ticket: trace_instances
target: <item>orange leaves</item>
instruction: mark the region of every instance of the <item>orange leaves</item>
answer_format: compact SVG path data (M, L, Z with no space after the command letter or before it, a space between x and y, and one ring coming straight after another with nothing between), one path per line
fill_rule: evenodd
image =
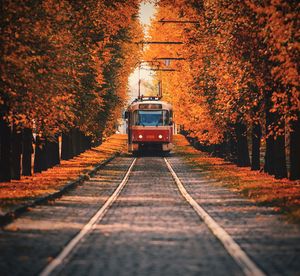
M99 111L99 107L97 113L100 118L92 127L98 126L98 130L103 131L106 127L105 135L108 135L114 131L115 125L117 120L120 116L122 107L126 103L127 93L127 84L129 75L133 70L136 63L140 55L138 45L131 43L136 40L142 40L142 30L136 17L134 17L138 11L138 1L134 0L122 2L95 1L96 9L89 15L93 19L93 23L97 31L104 34L102 39L95 42L97 46L90 49L90 53L93 64L92 66L96 74L95 80L101 91L100 93L103 98L101 105L104 111L102 115Z
M157 12L155 20L150 30L151 40L158 41L181 41L185 43L183 46L179 45L151 45L147 50L144 59L151 60L157 57L184 57L185 59L180 61L172 60L169 67L176 69L177 71L170 73L163 73L157 76L162 79L164 99L171 102L174 108L174 115L176 123L184 126L184 129L190 131L190 135L195 136L202 140L209 142L216 142L222 137L222 133L210 113L205 92L206 88L210 85L210 79L206 77L207 64L212 65L213 58L207 59L207 55L211 54L212 48L203 42L203 33L204 31L202 22L203 18L185 1L179 1L171 2L167 1L160 1L160 5ZM166 20L189 21L199 21L200 25L196 24L166 23L162 24L157 21L163 18Z
M145 55L146 59L163 56L182 56L186 60L178 63L172 61L172 65L178 72L163 75L164 91L165 98L173 103L177 122L184 125L184 128L200 138L203 133L212 141L217 139L219 133L229 124L234 124L238 119L250 124L254 121L264 121L266 91L274 89L271 110L279 115L280 119L273 131L280 132L282 127L279 122L283 120L288 124L299 110L299 73L297 69L299 57L299 43L295 42L300 34L297 28L297 9L300 3L279 0L269 2L261 6L252 0L233 2L223 0L213 1L203 1L200 9L193 3L183 0L177 1L161 0L156 18L150 31L153 40L164 41L184 41L183 46L150 46ZM195 20L200 24L162 24L157 21L163 18L177 20ZM279 96L275 91L281 91ZM205 119L203 124L201 116Z
M75 179L84 174L94 166L107 159L114 154L124 149L126 144L126 135L114 135L101 145L98 147L85 152L79 156L67 161L62 161L61 164L41 173L38 173L31 177L25 177L20 180L13 180L15 181L0 184L0 200L3 206L6 201L21 199L25 199L29 197L37 197L51 193L52 193L60 189L68 182Z
M37 3L27 0L21 2L5 0L3 6L5 10L4 17L0 19L4 24L2 43L4 51L1 67L2 74L1 78L5 84L3 88L11 114L10 118L15 123L24 126L33 127L33 121L37 132L42 131L48 135L75 125L86 130L91 129L97 132L106 124L107 114L103 114L104 107L107 113L121 103L115 99L124 99L125 90L118 87L126 87L127 82L126 77L120 77L117 85L107 78L117 79L117 75L128 75L132 67L133 59L133 49L136 45L128 46L131 39L138 36L138 29L133 18L138 9L136 0L127 1L123 3L119 2L114 4L107 1L59 1L47 0ZM122 58L123 54L129 57L127 62ZM108 86L111 82L111 91L107 94ZM113 64L116 60L120 61L119 65ZM110 68L115 68L113 73Z
M261 23L260 29L258 34L260 37L267 45L269 54L269 60L273 62L271 73L274 80L281 85L285 95L279 98L276 94L273 97L274 106L273 110L277 109L282 116L286 116L287 123L294 116L292 112L288 112L288 110L299 110L299 106L290 94L289 90L297 90L299 86L299 73L297 69L298 65L299 55L297 43L293 43L299 38L299 31L297 25L298 10L300 5L297 1L293 2L278 0L274 0L263 6L259 6L253 1L247 1L248 6L253 10ZM283 101L282 98L289 98Z

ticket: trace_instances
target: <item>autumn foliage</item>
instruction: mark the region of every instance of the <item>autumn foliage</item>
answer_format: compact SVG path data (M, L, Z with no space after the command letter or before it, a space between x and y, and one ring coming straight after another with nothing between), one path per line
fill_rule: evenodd
M130 72L135 63L135 57L138 47L128 43L141 34L138 21L133 17L138 11L137 1L115 1L111 3L107 1L21 1L9 1L2 2L3 8L1 44L3 49L1 65L1 102L7 109L5 116L16 126L35 128L37 133L53 134L75 125L84 131L95 133L105 127L107 114L103 115L108 106L113 107L125 100L127 79ZM112 90L117 85L117 89Z
M299 3L295 1L274 0L262 2L253 0L241 1L218 0L212 1L160 0L150 33L152 41L161 41L182 42L182 44L150 45L143 58L149 60L164 57L171 57L170 67L176 70L175 72L165 72L161 74L164 90L164 98L172 102L174 106L176 122L182 126L182 130L202 149L209 151L213 154L230 160L241 166L250 166L254 170L261 170L261 146L264 150L264 171L278 178L300 179L300 131L299 56Z
M70 1L66 0L58 1L48 0L26 1L3 0L1 4L1 62L0 92L1 166L0 179L19 178L18 174L21 154L23 162L23 174L31 174L30 162L33 149L31 145L33 136L37 151L37 161L42 160L48 144L54 142L58 152L58 137L63 136L63 154L67 160L90 146L91 142L100 143L103 135L108 135L114 131L116 120L119 117L127 96L127 80L139 57L139 47L132 41L141 40L142 30L137 15L139 8L139 0L119 1ZM37 171L45 169L38 165Z

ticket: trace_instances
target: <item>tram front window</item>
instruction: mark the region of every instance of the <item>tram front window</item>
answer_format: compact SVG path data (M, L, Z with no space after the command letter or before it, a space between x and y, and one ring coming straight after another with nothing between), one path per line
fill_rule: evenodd
M169 123L169 112L166 110L140 110L135 112L135 125L148 126L161 126L168 125Z

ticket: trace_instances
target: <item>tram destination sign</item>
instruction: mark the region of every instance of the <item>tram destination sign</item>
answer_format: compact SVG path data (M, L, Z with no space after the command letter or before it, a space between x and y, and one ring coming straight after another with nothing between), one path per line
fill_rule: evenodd
M162 104L140 104L139 107L139 109L162 109Z

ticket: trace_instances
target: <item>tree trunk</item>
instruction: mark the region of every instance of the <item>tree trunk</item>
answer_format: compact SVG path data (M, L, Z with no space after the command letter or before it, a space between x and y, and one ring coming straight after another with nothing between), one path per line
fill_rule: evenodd
M61 153L61 159L64 160L68 160L69 158L70 153L69 152L69 148L68 133L63 132L62 134L62 138Z
M36 173L40 173L42 170L42 155L43 147L42 142L40 136L37 135L36 139L35 150L34 167L34 172Z
M271 113L270 111L273 106L273 103L271 99L273 93L272 90L268 90L266 91L265 92L265 108L266 128L266 143L265 156L264 171L270 175L274 175L275 173L275 161L274 163L275 148L274 135L270 134L270 130L273 126L275 122L275 115L272 111Z
M241 123L237 123L235 126L235 129L237 141L237 164L239 167L243 167L250 166L250 162L248 146L247 135L247 129L245 124Z
M52 166L52 156L51 143L46 137L45 142L45 147L46 163L46 169L51 168Z
M45 138L45 150L46 166L46 171L47 169L52 167L52 157L51 142L47 139L49 138Z
M69 132L63 133L62 136L62 146L61 159L66 160L68 160L72 158L73 156L72 152L73 152L72 142L72 138L70 130Z
M84 135L84 150L87 150L91 148L91 137L89 136Z
M47 139L43 137L41 137L42 148L41 155L41 169L42 171L46 171L48 168L47 151Z
M7 121L5 121L2 114L0 114L0 141L1 145L0 150L0 182L6 182L11 180L11 129Z
M226 139L225 142L225 160L227 160L236 164L237 162L237 143L236 138L233 134L232 131L227 131L225 138Z
M80 153L82 153L86 150L85 145L85 136L83 132L81 130L80 132Z
M292 131L290 134L290 174L289 178L292 180L299 180L300 178L300 116L298 111L298 120L292 123Z
M47 163L47 167L50 168L58 164L59 162L59 147L57 139L57 137L55 137L55 140L47 140L46 145Z
M99 132L99 135L97 139L93 141L92 146L96 147L102 144L103 134L103 132ZM183 135L187 135L185 131L180 132L185 134ZM129 135L128 136L129 138Z
M81 152L81 133L79 129L75 129L75 133L76 149L76 155L79 155Z
M265 157L264 170L265 172L271 175L274 175L274 158L273 160L274 152L274 138L273 136L269 136L268 138L267 136L266 143Z
M219 151L218 144L213 144L211 145L212 153L211 151L212 156L217 157L219 157Z
M12 134L12 142L11 157L12 161L11 174L12 179L16 180L20 180L21 176L21 164L22 144L22 135L21 131L18 131L14 126Z
M227 153L228 155L227 149L228 145L227 147L227 134L224 134L224 136L223 140L220 144L220 157L226 159Z
M59 140L58 136L55 136L55 141L53 141L53 166L58 165L56 164L60 164L59 146Z
M261 127L260 123L253 123L252 132L252 151L251 166L251 170L260 170L260 152L261 138L262 134Z
M33 150L32 143L33 138L32 133L32 129L28 128L24 128L26 129L23 129L23 137L22 152L23 156L22 161L22 175L27 176L32 176L31 167L32 169L31 162Z
M269 111L269 109L266 109L266 145L265 156L264 171L269 174L272 175L274 175L275 171L274 170L274 137L273 135L269 135L269 129L273 123L274 121L274 114Z
M77 137L77 133L76 129L72 129L71 131L72 151L72 159L73 157L78 155L78 146Z
M274 174L276 179L280 179L288 177L287 176L286 158L285 143L285 135L278 135L274 141Z
M229 160L234 163L236 164L237 162L237 142L236 137L235 137L231 135L229 139L229 148L230 154L229 158L230 158Z
M222 150L223 154L223 158L226 160L227 160L231 159L229 158L230 154L230 150L229 135L231 135L227 132L224 133L224 138L222 139L224 139L222 143L223 148Z
M92 137L91 136L87 136L87 149L91 149L92 147Z

